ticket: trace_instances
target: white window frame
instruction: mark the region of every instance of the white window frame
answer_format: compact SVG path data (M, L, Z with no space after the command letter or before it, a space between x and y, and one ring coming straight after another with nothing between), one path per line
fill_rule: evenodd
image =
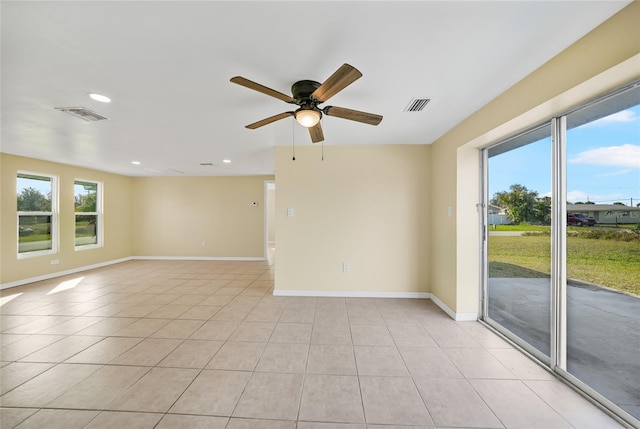
M54 254L58 253L58 241L59 237L58 228L58 177L54 175L37 172L18 170L16 176L16 181L19 176L29 176L46 178L50 179L51 187L51 212L39 211L16 211L16 249L17 259L23 259ZM20 252L19 233L20 229L20 216L51 216L51 249L28 252ZM17 201L17 180L16 182L16 203Z
M73 183L74 187L74 205L75 203L75 187L78 182L85 183L96 184L96 212L76 212L74 207L74 226L73 230L74 250L79 251L94 249L103 247L103 183L99 181L79 178L75 178ZM76 245L76 215L96 215L96 243L81 245Z

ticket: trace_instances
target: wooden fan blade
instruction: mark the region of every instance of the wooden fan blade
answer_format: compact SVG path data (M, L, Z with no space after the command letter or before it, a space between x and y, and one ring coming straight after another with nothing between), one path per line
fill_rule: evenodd
M340 91L361 77L362 73L352 66L345 63L316 89L310 96L320 103L325 102Z
M323 141L324 137L322 129L321 124L319 121L315 126L308 128L313 143L317 143Z
M294 112L284 112L264 119L248 125L247 124L246 128L251 129L255 129L271 123L288 117L294 115Z
M279 99L288 103L296 104L296 101L291 97L285 94L262 85L242 77L237 76L230 79L231 82L262 93Z
M328 106L323 109L323 113L327 115L360 122L372 125L378 125L384 117L379 115L355 110L333 106Z

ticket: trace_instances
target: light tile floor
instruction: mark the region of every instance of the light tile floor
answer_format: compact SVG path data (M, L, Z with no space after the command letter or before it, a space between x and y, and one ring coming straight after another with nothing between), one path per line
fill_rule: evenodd
M393 299L294 298L272 296L273 267L264 262L159 261L134 261L5 290L0 296L1 333L0 402L1 428L260 428L337 429L410 428L618 428L617 423L477 322L454 322L429 300Z

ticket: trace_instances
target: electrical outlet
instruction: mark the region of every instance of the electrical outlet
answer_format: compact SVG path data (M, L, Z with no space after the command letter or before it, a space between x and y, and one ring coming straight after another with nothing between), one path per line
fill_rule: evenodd
M350 270L350 264L346 262L344 262L343 265L343 272L349 272Z
M207 243L206 240L203 240L202 242L202 246L205 247L206 247Z
M55 259L53 260L51 260L51 265L55 265L59 264L59 260Z

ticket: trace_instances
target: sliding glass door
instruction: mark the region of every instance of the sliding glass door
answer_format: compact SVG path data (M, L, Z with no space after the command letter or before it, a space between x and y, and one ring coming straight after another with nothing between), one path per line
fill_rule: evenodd
M567 302L566 371L630 414L640 420L640 208L637 204L640 196L640 105L627 106L634 99L620 95L619 107L610 99L610 106L597 104L567 115L567 211L571 221L566 233ZM587 117L593 119L583 123Z
M548 124L510 140L488 151L488 182L490 221L488 226L487 315L506 334L531 346L537 353L539 358L547 361L550 353L550 296L551 244L550 235L551 145L550 128Z
M640 424L640 81L579 107L530 130L499 143L483 151L485 178L485 267L483 320L529 352L566 380L579 388L632 425Z

